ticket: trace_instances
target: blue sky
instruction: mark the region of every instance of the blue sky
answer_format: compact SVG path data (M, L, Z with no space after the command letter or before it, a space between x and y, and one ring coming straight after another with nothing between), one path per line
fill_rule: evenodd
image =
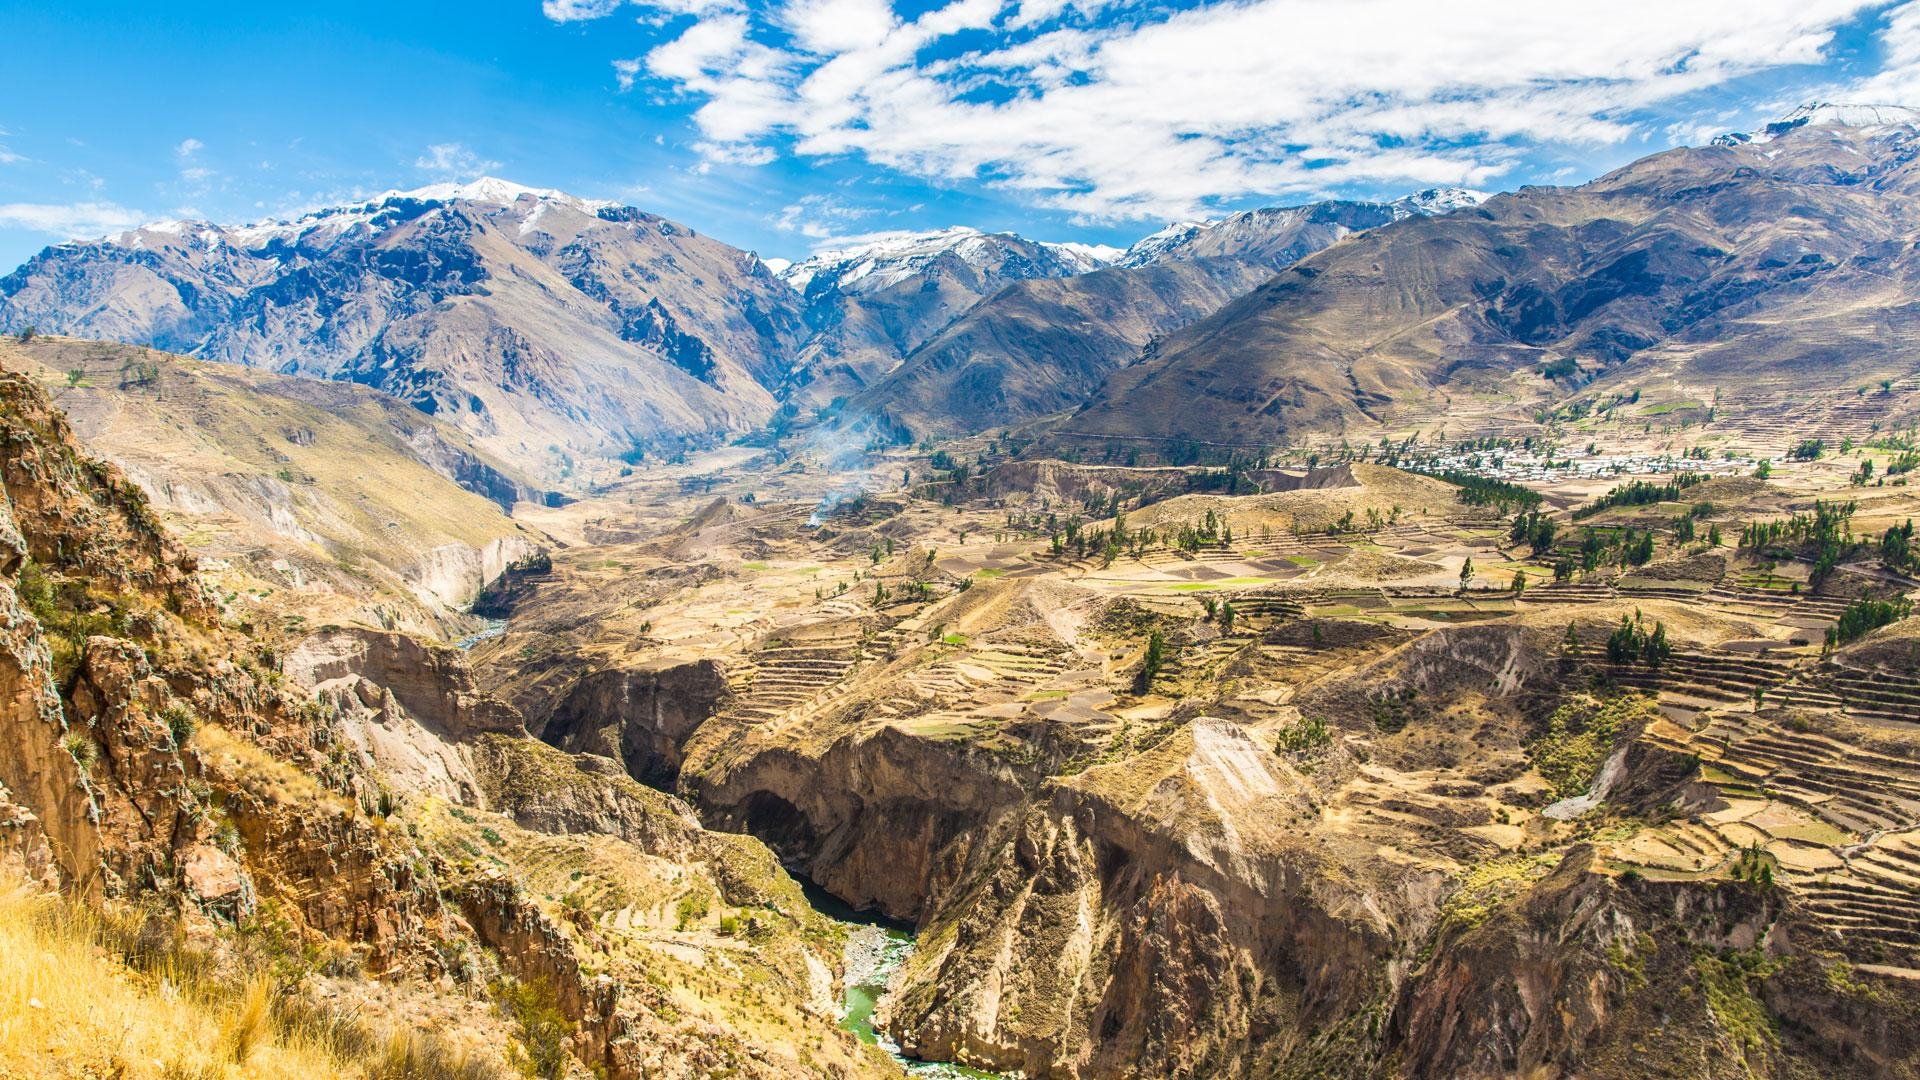
M718 0L518 0L460 5L370 4L71 4L0 0L0 272L54 241L180 216L238 223L480 173L640 205L767 256L796 256L854 235L964 223L1038 237L1124 244L1172 219L1333 195L1381 197L1445 183L1497 191L1525 183L1575 182L1657 149L1752 125L1813 97L1920 104L1920 0L1559 0L1263 0L1187 5L1129 0Z

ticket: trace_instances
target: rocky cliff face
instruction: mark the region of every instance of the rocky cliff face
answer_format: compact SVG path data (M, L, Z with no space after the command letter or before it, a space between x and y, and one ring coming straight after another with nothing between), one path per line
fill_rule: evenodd
M688 752L693 765L680 781L714 827L743 831L763 839L782 859L857 909L872 909L895 919L923 922L935 902L989 866L1025 804L1032 773L989 755L883 728L851 734L820 747L775 740L763 747L728 746L720 731L703 731Z
M945 901L930 923L888 1021L912 1052L1040 1076L1261 1076L1283 1061L1287 1069L1350 1069L1376 1029L1402 946L1430 923L1445 886L1439 874L1411 873L1363 847L1312 838L1303 826L1316 812L1315 790L1239 727L1203 717L1141 758L1049 784L990 873Z
M361 942L375 964L393 963L405 943L419 940L428 909L412 893L415 878L403 850L288 760L324 771L323 739L305 705L266 680L249 644L224 630L188 559L160 527L141 492L113 468L78 454L66 423L29 379L0 375L0 439L6 443L4 535L16 541L2 562L10 636L5 721L10 738L0 780L34 817L61 886L95 899L153 892L181 898L228 919L249 913L257 895L281 896L312 932Z
M712 716L730 693L722 670L712 660L685 662L666 661L587 671L551 700L541 702L539 736L544 740L567 751L597 754L620 760L636 779L669 787L683 765L683 746L698 727Z
M463 435L378 391L349 384L281 376L102 342L38 336L28 342L0 338L0 367L33 374L47 386L86 449L112 462L143 488L154 508L181 534L193 536L212 573L202 576L249 610L242 616L266 633L346 621L457 637L474 629L462 610L513 560L530 554L546 538L511 519L514 505L547 501L547 494L489 459Z

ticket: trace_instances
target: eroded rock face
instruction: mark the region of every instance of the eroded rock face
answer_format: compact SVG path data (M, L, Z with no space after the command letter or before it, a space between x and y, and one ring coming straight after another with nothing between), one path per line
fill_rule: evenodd
M1479 925L1443 932L1431 960L1410 981L1394 1015L1391 1041L1402 1076L1498 1077L1520 1075L1673 1075L1748 1076L1755 1065L1769 1073L1763 1047L1741 1047L1731 1001L1751 994L1733 956L1744 952L1758 964L1778 965L1789 951L1781 894L1742 882L1643 882L1596 872L1593 850L1580 847L1517 901Z
M682 781L712 826L759 836L790 865L857 909L875 909L893 918L918 922L928 914L931 904L983 869L1009 835L1029 797L1022 775L1003 760L960 744L935 742L884 727L846 736L813 753L803 746L787 746L715 761L699 760Z
M886 1022L910 1053L1040 1076L1226 1076L1255 1074L1260 1063L1307 1054L1292 1043L1304 1035L1349 1027L1385 993L1398 944L1432 916L1440 883L1432 875L1396 873L1367 852L1311 844L1287 827L1313 810L1313 790L1266 749L1232 723L1203 717L1142 758L1056 782L1028 812L990 877L948 902L933 918Z
M525 735L520 715L509 705L477 689L462 656L456 650L430 645L404 634L355 628L324 631L300 641L286 656L283 669L291 681L314 695L346 740L360 753L365 770L378 772L384 785L411 795L432 794L460 804L475 805L482 785L475 774L469 742L476 736L491 732Z
M0 515L0 720L6 736L0 779L10 795L8 861L32 878L90 898L156 893L220 919L246 915L257 896L274 895L312 931L368 944L375 964L391 962L423 929L406 852L292 762L322 764L314 749L325 741L299 702L259 676L253 645L223 629L189 559L160 527L141 492L112 466L81 456L65 422L30 379L0 373L0 438L6 449Z
M633 777L660 786L670 786L684 762L683 744L729 695L726 680L720 666L709 659L683 663L670 661L592 671L576 681L553 703L538 733L545 742L569 751L596 754L621 760Z

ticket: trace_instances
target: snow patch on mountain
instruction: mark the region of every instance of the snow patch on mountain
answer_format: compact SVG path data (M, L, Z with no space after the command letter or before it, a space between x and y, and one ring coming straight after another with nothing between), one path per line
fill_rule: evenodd
M321 208L289 220L270 220L238 226L223 226L205 222L176 220L158 221L106 237L101 242L138 249L170 240L191 247L211 249L227 245L246 250L258 250L275 242L314 241L329 242L358 230L371 237L386 228L381 214L396 202L456 202L503 208L524 213L517 223L520 236L533 229L546 213L557 206L591 216L621 206L616 202L583 198L554 189L530 187L490 176L465 183L441 183L408 190L390 190L365 201Z
M1129 267L1147 266L1178 255L1204 237L1234 238L1273 234L1300 223L1325 207L1338 204L1321 203L1290 207L1272 207L1238 212L1219 219L1175 222L1139 240L1114 261L1114 265ZM1431 188L1398 199L1384 205L1393 221L1418 216L1436 216L1479 205L1488 197L1488 193L1463 188Z
M868 293L882 290L926 272L933 262L949 255L982 272L1002 265L1012 260L1026 259L1029 264L1010 275L1017 277L1057 277L1083 273L1110 264L1120 251L1100 244L1034 242L1010 233L990 233L967 226L954 226L943 229L920 232L901 231L872 234L844 247L820 251L776 273L784 281L802 294L833 288L846 293Z
M1920 109L1902 106L1854 103L1831 103L1821 102L1802 105L1778 120L1770 123L1755 132L1733 132L1713 138L1712 145L1731 146L1764 143L1796 130L1811 127L1920 127Z
M1397 218L1420 216L1439 216L1478 206L1490 197L1490 193L1472 189L1450 188L1429 188L1398 199L1389 204L1394 209Z

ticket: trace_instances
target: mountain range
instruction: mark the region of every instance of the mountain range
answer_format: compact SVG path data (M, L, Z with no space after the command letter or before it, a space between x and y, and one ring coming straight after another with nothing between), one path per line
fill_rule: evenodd
M909 437L958 435L1051 418L1060 438L1197 441L1252 447L1411 421L1438 394L1495 391L1550 403L1582 385L1659 363L1713 391L1752 392L1803 376L1845 381L1898 375L1887 337L1911 324L1916 136L1911 109L1815 105L1755 132L1656 154L1586 184L1498 194L1436 189L1387 203L1332 201L1174 224L1121 251L962 228L872 237L789 264L773 263L637 209L491 180L397 192L282 223L234 227L176 221L47 249L0 282L0 327L139 342L208 359L372 385L448 422L533 479L558 486L595 481L626 462L836 413ZM1537 369L1555 374L1501 390L1502 383Z
M1732 399L1856 385L1908 373L1913 364L1897 343L1917 325L1920 134L1901 111L1825 109L1802 114L1753 136L1655 154L1577 188L1533 187L1491 198L1473 210L1376 229L1301 259L1209 317L1171 334L1146 361L1116 371L1059 430L1077 437L1199 441L1248 447L1405 422L1451 392L1524 391L1552 399L1599 378L1629 379L1660 373L1707 397Z
M390 193L286 221L240 226L174 221L49 248L0 281L0 326L135 343L197 357L377 387L460 429L531 476L555 484L590 481L644 455L709 444L765 426L784 405L789 417L857 395L862 408L911 428L951 430L980 418L1019 422L1080 403L1106 373L1136 357L1148 340L1210 313L1281 267L1354 231L1475 203L1475 192L1428 192L1389 204L1335 202L1250 212L1161 230L1128 249L1042 242L967 228L875 237L791 264L776 264L635 208L489 179ZM1071 348L1054 339L1057 329L1098 328ZM953 394L954 411L926 406Z

